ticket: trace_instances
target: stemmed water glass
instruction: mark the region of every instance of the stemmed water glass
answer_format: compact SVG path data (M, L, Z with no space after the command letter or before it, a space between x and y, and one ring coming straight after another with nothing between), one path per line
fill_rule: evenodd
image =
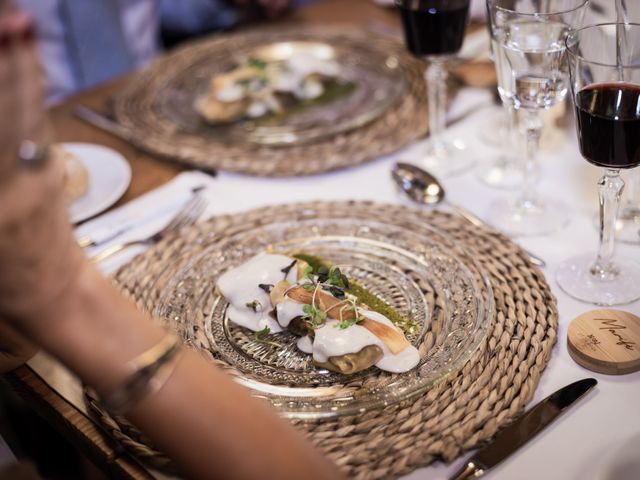
M616 226L616 238L624 242L631 243L640 244L640 169L636 169L629 173L626 188L626 200L617 219ZM616 23L625 23L636 22L640 20L640 2L632 0L616 0Z
M445 137L445 130L447 62L452 55L459 51L462 45L467 24L470 0L394 0L400 11L408 50L414 55L426 58L429 64L425 74L428 98L429 120L429 139L425 150L416 162L440 177L463 171L471 165L472 157L467 153L463 142L458 139L450 140Z
M522 182L522 163L517 152L517 113L512 102L502 100L502 110L495 117L492 124L482 124L480 132L481 138L492 145L500 148L500 153L488 162L484 162L478 169L478 176L481 181L490 187L507 189L519 187ZM500 87L500 80L505 78L498 75L498 93L504 92L506 88ZM496 66L494 48L491 42L491 58ZM491 34L491 26L489 22L488 26Z
M600 245L596 256L588 255L574 258L562 264L557 273L557 280L561 288L570 295L581 300L601 305L611 305L627 303L640 298L640 262L631 258L614 258L615 234L615 224L624 183L620 176L620 170L638 167L640 163L640 48L640 24L611 23L586 27L570 34L566 40L571 77L571 86L576 108L577 130L581 154L590 163L604 168L604 174L598 183L600 211Z
M517 113L511 102L503 102L502 110L491 125L482 125L482 132L486 132L485 137L500 149L498 156L492 156L491 160L480 166L478 170L478 177L482 182L491 187L503 189L515 189L522 184L523 171L517 148L518 143L517 118Z
M626 183L625 192L626 199L618 216L616 224L616 238L623 242L629 243L640 244L640 169L635 169L629 173L628 178Z
M582 23L588 0L487 0L491 26L491 36L499 82L499 92L503 102L510 102L519 113L520 127L525 135L526 153L523 184L519 195L516 199L498 200L490 206L489 221L505 232L516 235L537 235L549 233L559 229L569 220L566 207L557 201L540 198L535 189L538 151L543 124L539 112L563 101L568 90L568 68L565 61L565 40L569 31Z

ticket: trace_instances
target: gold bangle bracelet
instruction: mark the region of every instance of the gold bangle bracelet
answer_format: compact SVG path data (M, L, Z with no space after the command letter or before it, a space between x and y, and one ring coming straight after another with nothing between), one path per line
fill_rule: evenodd
M101 404L111 412L120 414L125 412L145 396L158 391L168 379L175 368L175 362L171 362L180 350L181 342L174 334L167 334L160 342L127 363L128 367L132 372L123 382L110 393L102 397Z

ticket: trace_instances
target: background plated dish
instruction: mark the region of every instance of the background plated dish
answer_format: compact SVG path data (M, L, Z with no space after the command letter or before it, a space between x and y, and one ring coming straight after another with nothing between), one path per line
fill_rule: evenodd
M94 216L110 207L125 193L131 181L131 167L124 157L115 150L101 145L86 143L61 143L60 147L75 156L78 161L87 169L89 177L88 188L85 194L74 201L69 205L70 219L72 223L78 223Z
M231 55L226 52L204 52L199 56L195 56L191 65L167 79L166 87L157 92L158 106L169 119L185 132L212 137L218 141L234 143L250 143L279 146L309 142L359 127L377 118L399 99L405 88L405 81L399 74L397 60L390 59L386 53L373 50L363 45L344 46L305 40L277 42L258 46L249 41L235 49ZM207 123L193 107L194 101L208 93L211 78L228 71L252 58L266 62L282 62L294 56L304 56L323 61L334 61L340 66L340 74L335 78L349 89L342 93L336 92L335 97L311 103L307 108L292 107L281 116L232 122L227 125L212 125Z
M408 54L397 41L363 32L323 25L285 30L270 28L219 36L190 43L153 63L139 74L115 99L115 113L118 120L144 149L201 168L209 168L267 176L286 176L307 175L355 165L398 150L426 132L426 91L423 77L424 63ZM294 114L282 116L276 123L239 121L228 125L211 125L202 119L194 107L194 100L206 92L212 76L229 71L252 56L276 59L286 57L300 51L335 59L355 88L326 103L310 106Z
M433 229L427 237L417 235L408 229L385 223L346 217L274 223L243 231L203 251L175 274L162 293L154 313L178 331L188 344L209 354L211 358L236 375L238 382L253 390L255 394L268 399L284 416L302 419L324 418L361 412L411 398L460 369L485 337L493 312L493 296L488 280L478 265L463 251L454 247L444 235ZM230 322L226 315L228 303L213 290L219 275L263 251L284 253L301 252L322 256L415 322L415 327L405 335L421 352L421 361L415 369L403 374L390 374L374 368L351 375L338 374L314 367L309 356L299 351L295 345L296 337L286 332L269 336L269 343L257 340L253 333Z

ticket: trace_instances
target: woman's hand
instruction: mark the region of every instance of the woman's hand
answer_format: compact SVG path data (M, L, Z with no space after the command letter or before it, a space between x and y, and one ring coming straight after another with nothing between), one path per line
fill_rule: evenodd
M41 317L65 295L76 277L84 260L82 253L75 243L68 219L62 189L63 171L54 158L50 158L43 166L27 166L18 160L21 147L26 139L42 146L50 139L43 107L42 73L38 62L33 39L33 25L28 16L12 8L0 16L0 140L0 321L7 321L23 332L30 333L39 326Z

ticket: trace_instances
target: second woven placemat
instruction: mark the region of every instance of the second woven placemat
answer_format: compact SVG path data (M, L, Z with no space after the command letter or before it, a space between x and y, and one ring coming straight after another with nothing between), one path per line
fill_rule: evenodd
M210 38L191 43L160 58L139 74L116 99L115 110L119 122L134 134L137 142L145 149L197 168L223 170L261 176L302 176L353 166L398 150L425 134L427 129L427 106L424 76L425 63L408 53L403 45L392 39L377 36L346 26L307 25L303 28L267 28ZM399 82L406 83L402 96L381 115L365 125L312 142L276 148L252 144L228 143L214 137L184 130L168 117L161 105L167 86L174 82L176 76L204 61L221 63L229 61L240 47L258 46L283 41L305 41L322 42L348 49L382 53L395 63Z
M473 227L461 218L435 210L425 210L369 202L320 202L263 208L238 215L218 217L185 230L141 255L117 273L116 280L142 309L152 310L167 281L204 247L229 233L284 220L306 220L318 217L347 215L372 221L383 220L427 234L426 225L430 225L445 233L474 256L490 278L495 299L496 312L487 338L462 370L446 381L428 390L421 397L380 410L313 423L297 423L298 427L306 431L311 441L352 478L394 478L439 459L448 462L489 440L499 428L511 422L531 399L556 341L557 315L556 302L541 272L528 262L526 255L506 237L493 231ZM167 465L166 457L151 448L140 434L123 420L109 416L95 399L90 399L90 406L107 428L131 451L155 466Z

